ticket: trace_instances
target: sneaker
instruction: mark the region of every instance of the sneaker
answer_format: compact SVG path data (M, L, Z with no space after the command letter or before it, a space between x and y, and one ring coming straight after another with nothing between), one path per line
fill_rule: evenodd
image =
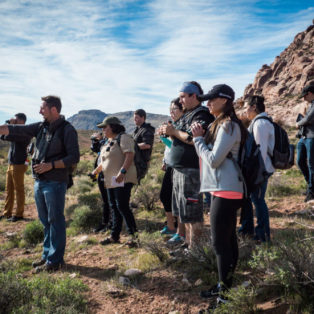
M0 220L5 219L9 220L10 218L11 220L11 216L9 216L1 215L0 218Z
M13 216L12 217L7 219L7 220L11 222L15 222L25 219L23 217Z
M61 263L55 263L57 264L51 263L45 263L44 265L36 267L35 269L35 273L46 272L54 272L60 270L63 266L65 264Z
M175 233L174 236L167 241L168 244L179 244L183 242L185 241L183 240L185 240L183 236L182 238L179 234Z
M41 259L41 260L33 262L32 265L33 268L37 268L36 267L44 265L46 262L46 260L45 259Z
M126 245L130 248L138 247L139 245L138 237L134 235L132 235L128 238L130 239L124 244Z
M210 290L204 290L200 292L200 297L205 298L210 298L218 296L220 291L220 287L219 283L217 284L209 289Z
M169 226L165 226L160 232L161 235L174 235L176 233L175 230L171 230L167 227Z
M109 237L100 242L101 245L106 245L110 244L119 243L121 242L118 240L113 239L112 237Z

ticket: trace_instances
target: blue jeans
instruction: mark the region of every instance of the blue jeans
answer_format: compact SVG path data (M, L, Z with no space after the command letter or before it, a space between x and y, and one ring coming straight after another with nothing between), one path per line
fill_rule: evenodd
M308 185L308 192L312 193L314 196L314 186L313 182L314 178L314 138L304 138L300 139L297 145L297 163Z
M269 215L269 211L267 205L265 201L265 194L267 189L268 179L257 189L257 190L252 193L251 194L251 199L254 205L256 210L257 224L255 228L255 238L264 242L265 241L269 241L270 239L270 232Z
M52 181L44 181L36 180L34 186L34 195L39 218L44 227L44 238L42 258L43 259L52 264L64 263L63 259L66 242L66 226L64 214L65 196L68 183Z
M111 237L118 242L122 228L123 220L124 219L127 228L127 232L131 235L138 231L135 222L134 216L129 206L131 191L133 184L131 183L126 183L123 187L119 187L107 189L108 195L109 204L112 210L112 222Z

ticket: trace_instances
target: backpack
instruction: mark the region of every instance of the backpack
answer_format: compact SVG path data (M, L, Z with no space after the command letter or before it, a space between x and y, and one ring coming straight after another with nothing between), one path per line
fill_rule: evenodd
M238 172L240 181L242 181L244 185L244 197L246 198L253 192L267 179L269 175L266 170L259 146L256 143L254 137L251 133L247 132L247 136L244 144L240 146L238 160L235 159L230 152L227 157L233 161L236 168Z
M136 169L137 175L138 185L140 185L140 181L144 178L147 172L148 168L148 163L142 152L136 142L134 140L134 153L135 151L134 158L134 162ZM120 133L116 140L117 140L118 145L120 146L121 138L122 135L127 133Z
M274 126L275 142L273 153L270 157L272 161L273 167L277 169L287 169L291 168L294 164L294 146L289 143L288 135L286 131L282 127L276 123L271 120L273 119L263 116L257 118L254 122L260 119L268 120Z

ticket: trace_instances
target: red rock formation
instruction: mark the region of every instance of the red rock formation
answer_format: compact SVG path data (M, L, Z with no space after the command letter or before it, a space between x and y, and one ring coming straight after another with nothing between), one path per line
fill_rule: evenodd
M314 25L311 25L303 32L296 35L292 43L280 55L275 58L274 62L270 65L263 65L257 74L253 83L248 85L245 89L243 99L247 100L251 95L255 94L264 96L268 112L272 114L276 120L282 120L289 125L294 125L296 116L298 112L304 111L305 104L302 99L297 98L304 86L314 82Z

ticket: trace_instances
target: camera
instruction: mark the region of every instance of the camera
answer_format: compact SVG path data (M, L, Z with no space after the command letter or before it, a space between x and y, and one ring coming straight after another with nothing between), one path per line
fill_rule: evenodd
M11 120L7 120L6 119L5 124L17 124L17 120L16 119L12 119Z
M102 139L103 135L102 133L96 133L98 134L94 134L89 138L93 141L97 142L101 139L98 138L101 137Z
M92 179L92 183L93 182L97 181L97 175L95 174L90 173L86 175Z

